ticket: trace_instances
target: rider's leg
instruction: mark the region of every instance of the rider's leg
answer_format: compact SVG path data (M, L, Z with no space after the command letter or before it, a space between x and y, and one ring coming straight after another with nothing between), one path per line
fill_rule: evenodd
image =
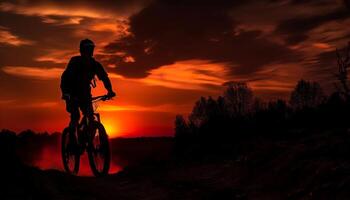
M93 112L94 114L93 107L91 101L83 101L85 102L81 102L80 106L81 112L82 110L83 115L87 117L89 123L93 121L94 119L94 117Z
M66 108L69 113L70 113L70 121L69 126L70 132L69 130L70 136L71 141L76 141L75 134L76 131L79 123L80 115L78 103L75 101L66 101Z
M91 101L87 100L88 101L84 101L80 102L79 106L83 114L87 119L87 124L88 126L87 129L89 133L91 129L91 123L94 119L93 111L93 107ZM84 134L86 135L82 135L85 137L91 134ZM87 139L86 137L85 139Z

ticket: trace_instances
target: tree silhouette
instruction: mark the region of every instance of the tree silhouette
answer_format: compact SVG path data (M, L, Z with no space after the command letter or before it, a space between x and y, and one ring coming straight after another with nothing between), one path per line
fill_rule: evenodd
M226 91L224 93L224 97L227 109L231 116L242 116L249 113L252 109L253 101L253 93L246 83L242 82L228 82L230 83L226 83L227 87Z
M189 127L186 121L182 115L177 115L175 119L175 152L178 153L184 152L188 142L190 142L189 136L190 132L189 131Z
M337 49L336 48L337 60L338 68L338 72L336 75L336 76L339 81L342 88L342 89L339 88L337 84L336 86L341 94L345 95L348 101L349 101L350 97L350 90L348 80L348 70L350 67L350 42L349 42L344 54L341 54L339 50Z
M254 112L261 112L266 110L267 109L267 105L263 100L259 98L255 98L253 102L252 108Z
M325 96L321 87L318 82L311 82L303 80L300 80L297 84L294 90L292 91L290 99L290 103L293 108L297 110L300 110L306 108L313 108L318 106L325 101Z
M197 127L199 127L204 123L206 122L207 118L207 112L206 114L207 108L207 101L205 97L201 97L195 104L195 105L192 110L191 114L189 116L189 121L194 125Z
M175 137L178 138L182 138L186 136L186 133L188 133L188 126L183 116L181 115L177 115L175 119Z

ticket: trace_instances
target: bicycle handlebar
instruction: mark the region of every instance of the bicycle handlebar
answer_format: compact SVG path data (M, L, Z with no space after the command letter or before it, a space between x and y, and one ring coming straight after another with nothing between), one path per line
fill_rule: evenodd
M99 101L100 100L104 101L112 99L112 96L106 95L102 95L100 96L96 96L91 98L91 101Z

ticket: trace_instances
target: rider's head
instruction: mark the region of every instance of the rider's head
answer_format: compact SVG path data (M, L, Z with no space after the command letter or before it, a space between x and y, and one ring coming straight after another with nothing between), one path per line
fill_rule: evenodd
M88 39L83 39L85 40L81 40L80 45L80 52L82 56L88 57L92 57L93 55L93 53L95 45L92 40Z

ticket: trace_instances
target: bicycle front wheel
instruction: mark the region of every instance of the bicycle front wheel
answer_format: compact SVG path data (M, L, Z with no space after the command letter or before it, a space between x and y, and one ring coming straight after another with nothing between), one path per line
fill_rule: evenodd
M88 154L90 166L92 171L95 176L100 176L107 175L110 167L110 150L108 136L104 127L101 123L97 122L94 122L91 127L90 137L89 141Z
M63 164L65 171L71 174L75 175L77 174L79 170L80 160L80 154L77 150L77 143L76 136L72 137L72 136L70 136L69 128L65 128L62 134L61 143L61 152ZM73 140L72 138L76 141L71 141Z

